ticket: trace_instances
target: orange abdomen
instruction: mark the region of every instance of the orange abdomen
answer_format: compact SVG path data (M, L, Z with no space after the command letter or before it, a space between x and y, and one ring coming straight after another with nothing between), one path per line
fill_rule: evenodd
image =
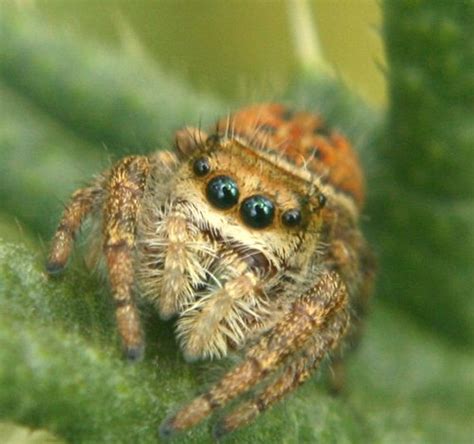
M279 104L261 104L240 110L232 115L230 119L224 119L219 122L219 130L245 137L251 143L282 154L297 167L305 167L333 186L338 190L351 196L359 208L363 205L364 197L364 183L358 157L347 138L336 130L329 129L320 115L304 112L294 112Z

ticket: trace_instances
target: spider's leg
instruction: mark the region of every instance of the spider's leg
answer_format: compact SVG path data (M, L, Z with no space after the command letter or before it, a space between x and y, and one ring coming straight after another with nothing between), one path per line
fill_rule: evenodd
M60 222L53 238L52 244L46 265L47 272L52 275L59 273L63 270L69 258L72 251L75 236L85 218L97 205L101 200L103 191L101 185L100 180L98 180L90 186L77 190L72 196L70 201L64 211Z
M346 361L351 351L356 349L360 341L364 328L364 320L368 307L368 303L373 290L376 265L374 255L359 231L347 227L336 235L329 247L328 254L329 266L337 271L344 281L353 283L353 297L351 305L352 312L351 327L344 342L344 353L340 350L336 350L331 359L331 370L328 381L329 389L335 396L344 391L346 368Z
M104 205L103 228L103 246L113 298L116 305L116 317L118 329L122 340L125 354L130 360L136 360L142 357L143 351L143 336L138 313L133 297L134 271L133 264L137 217L150 168L148 157L142 156L130 156L121 160L112 168L106 185L107 195Z
M347 289L335 272L325 272L319 278L314 287L294 302L289 311L280 322L261 338L259 342L249 350L244 361L226 374L223 378L208 391L195 399L163 423L160 429L161 433L166 436L176 431L183 430L193 426L201 421L215 409L223 406L243 393L247 391L266 378L270 373L278 369L281 363L289 356L302 351L307 341L320 330L327 328L328 323L335 313L340 312L347 304Z
M307 380L325 357L339 345L349 326L349 314L346 307L340 307L339 311L333 314L330 320L310 338L300 356L294 361L289 363L280 376L250 400L243 403L218 423L214 431L215 437L220 437L254 420L257 416Z

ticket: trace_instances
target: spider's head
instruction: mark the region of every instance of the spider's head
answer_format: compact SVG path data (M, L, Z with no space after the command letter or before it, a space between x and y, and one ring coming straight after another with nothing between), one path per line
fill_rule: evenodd
M184 158L174 187L175 199L188 201L193 207L193 219L198 227L253 259L256 265L276 270L286 266L297 255L314 254L322 224L322 210L326 199L312 176L306 171L296 170L291 164L264 151L253 147L243 139L214 135L207 137L200 131L191 132L187 135L192 134L192 141L178 143Z

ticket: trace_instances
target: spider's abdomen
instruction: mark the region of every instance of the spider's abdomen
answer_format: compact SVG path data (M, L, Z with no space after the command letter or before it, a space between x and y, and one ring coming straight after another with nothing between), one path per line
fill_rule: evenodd
M289 161L297 167L304 167L316 174L326 183L332 185L335 189L352 197L358 207L362 206L364 199L364 182L358 158L347 138L336 130L328 128L320 115L304 112L293 112L283 105L277 104L262 104L243 109L233 114L230 119L222 119L219 123L219 130L224 132L229 130L234 134L249 139L253 144L257 144L267 150L280 152Z

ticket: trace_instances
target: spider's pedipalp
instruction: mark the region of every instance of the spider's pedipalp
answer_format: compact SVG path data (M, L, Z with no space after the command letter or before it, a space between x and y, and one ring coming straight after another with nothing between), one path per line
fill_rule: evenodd
M222 286L210 285L209 289L193 302L183 314L177 325L177 336L181 339L184 356L188 361L192 361L203 356L215 357L225 356L228 351L229 342L238 348L243 344L250 330L249 324L251 319L257 323L264 314L265 301L255 293L259 283L254 274L246 270L247 265L241 262L236 267L232 267L233 275Z
M286 316L272 329L253 347L249 350L244 361L228 373L215 385L208 391L195 399L162 424L161 432L165 435L191 427L201 421L215 409L222 407L259 383L279 367L286 358L302 351L312 336L322 334L327 330L333 317L340 312L344 312L347 302L347 290L336 273L328 272L322 274L313 288L294 302ZM321 338L321 355L325 355L334 347L325 348L325 341ZM337 344L341 338L337 336Z

